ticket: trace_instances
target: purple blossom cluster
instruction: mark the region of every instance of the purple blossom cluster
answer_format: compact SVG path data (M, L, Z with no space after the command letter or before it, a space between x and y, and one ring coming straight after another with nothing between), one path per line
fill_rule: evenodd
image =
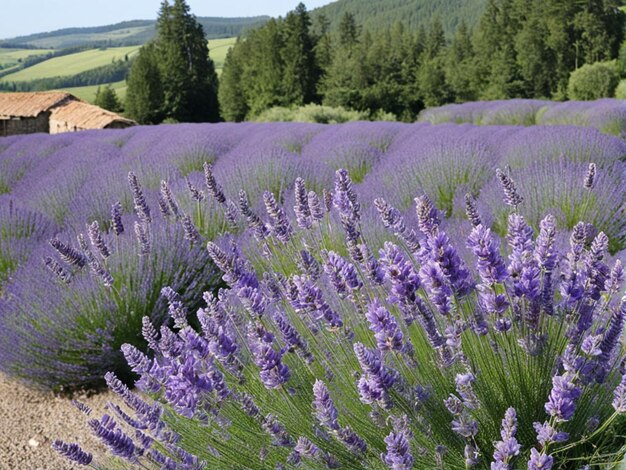
M163 289L173 326L156 326L147 318L142 319L142 333L152 352L148 356L129 343L121 347L127 363L141 377L135 386L155 399L154 404L145 403L110 375L107 380L134 415L113 406L122 424L113 423L108 415L90 425L115 456L141 467L170 460L185 469L246 463L252 468L310 465L316 468L360 468L381 463L390 469L474 467L548 469L580 462L594 466L610 455L622 455L622 443L604 438L626 408L626 391L621 338L626 318L626 298L621 298L624 276L620 260L610 261L608 237L579 222L571 232L568 248L562 249L553 216L543 217L538 234L517 210L524 203L511 204L503 243L487 226L469 221L466 242L473 263L466 263L446 229L442 214L426 195L417 196L413 223L380 198L375 207L390 238L376 251L362 226L363 206L348 172L338 169L323 219L314 218L304 179L294 185L294 213L266 194L264 211L241 210L238 217L254 220L237 239L227 237L207 243L208 252L230 288L203 295L205 306L198 310L199 329L190 327L183 301L172 287ZM74 444L57 443L58 451L76 461L90 457ZM501 201L512 201L521 187L502 177ZM194 445L175 441L177 435L193 435ZM146 442L163 442L155 458ZM289 237L275 227L279 224L289 225ZM172 410L178 418L162 415L164 409ZM329 250L331 233L337 241ZM261 238L258 226L267 228ZM586 453L590 442L596 450Z

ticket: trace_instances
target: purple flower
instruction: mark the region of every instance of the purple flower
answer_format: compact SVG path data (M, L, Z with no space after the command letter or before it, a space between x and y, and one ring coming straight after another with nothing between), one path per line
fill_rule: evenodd
M553 456L545 454L541 454L534 448L532 448L530 458L528 462L528 470L551 470L553 463Z
M259 325L256 329L250 326L248 337L250 341L250 347L253 353L255 362L260 369L260 378L266 388L270 389L279 388L290 379L290 371L288 367L282 363L282 357L285 351L283 350L278 352L273 349L274 337Z
M114 232L116 236L121 235L124 231L124 227L122 221L122 207L119 201L112 205L111 210L111 225Z
M56 260L51 257L47 256L43 260L45 266L59 279L63 282L69 284L71 281L71 274L65 271L65 270Z
M440 221L438 212L431 200L426 195L415 198L417 216L419 229L425 235L434 235L438 230Z
M384 306L376 299L368 305L366 317L370 324L369 328L374 332L378 349L383 352L392 350L401 351L403 346L403 333L398 327L396 320Z
M411 452L410 441L412 436L410 431L407 427L396 431L392 431L384 440L388 451L380 456L386 464L393 470L408 470L412 468L414 460Z
M175 327L181 329L188 326L187 319L188 313L189 313L182 300L179 294L168 286L166 286L161 291L161 295L167 299L169 305L168 312L170 316L174 319Z
M226 201L223 191L221 187L216 181L213 174L212 167L213 166L206 162L203 165L204 170L205 182L209 194L220 204L224 204Z
M68 459L73 461L81 465L88 465L92 462L93 458L92 454L86 452L82 450L79 444L74 443L70 444L64 442L60 440L55 440L52 445L52 448Z
M277 238L283 243L287 243L290 239L293 233L293 229L283 209L279 207L273 194L266 190L263 194L263 200L268 214L272 220L272 229Z
M300 177L295 180L294 186L295 200L294 210L298 227L305 229L311 229L313 220L304 180Z
M388 391L396 381L396 374L391 372L383 364L380 356L380 352L376 350L370 350L360 343L354 343L354 350L363 372L363 374L359 380L357 386L362 401L367 404L378 402L385 407L389 407L388 398Z
M619 413L626 413L626 375L624 375L620 383L614 391L614 399L612 403L613 408Z
M62 260L71 266L74 266L79 268L84 267L87 261L85 257L79 252L70 246L62 242L56 238L49 240L50 245L58 252Z
M547 422L541 423L536 422L532 424L537 434L537 441L543 446L553 443L557 443L566 442L569 438L569 434L565 432L560 432L555 429Z
M472 251L477 260L477 269L483 284L490 287L494 284L503 282L508 276L505 264L499 252L499 245L497 241L492 235L490 229L481 225L474 227L467 241L467 245Z
M116 424L105 414L101 420L93 419L89 421L89 425L96 436L101 439L104 444L106 444L114 455L121 457L132 462L136 460L135 451L135 446L132 440L118 428L115 428Z
M186 180L187 186L191 194L192 198L192 199L199 203L199 202L203 201L205 197L204 192L199 190L190 180L187 176Z
M549 399L545 406L546 413L555 418L557 422L569 421L572 417L576 408L576 400L581 396L581 389L575 385L575 375L570 372L566 372L561 375L555 375L552 380L553 387L550 393Z
M307 198L308 206L310 209L312 220L319 221L323 219L325 214L325 208L322 202L317 194L313 191L308 191Z
M317 379L313 387L313 392L314 396L313 405L317 418L322 425L332 430L339 430L339 425L337 421L337 410L331 398L328 390L325 384Z
M494 461L492 464L492 468L498 468L504 470L509 468L509 463L512 458L518 455L521 449L521 446L515 437L517 429L517 419L515 409L511 407L512 408L508 408L502 421L501 430L501 436L502 440L496 442L494 446L495 450L493 455Z
M472 224L474 226L482 225L481 219L476 207L476 202L472 195L468 194L465 195L465 209L466 215L468 219Z
M201 236L198 230L194 224L190 216L186 214L182 216L181 221L184 233L184 239L189 241L192 244L201 242Z
M431 261L421 267L419 273L421 282L426 290L430 299L442 315L447 315L451 312L452 306L452 291L440 266L435 261Z
M584 184L583 184L585 189L590 190L593 188L595 182L596 174L596 164L594 163L590 163L588 169L588 171L586 175L584 180Z
M515 182L509 175L505 174L499 167L496 171L496 175L498 178L505 195L504 199L504 203L515 208L523 202L523 197L517 192L517 188Z
M151 218L150 209L146 202L144 194L141 186L136 175L132 172L128 172L128 180L131 191L133 196L135 212L140 219L141 220L146 223L150 223L152 219Z
M294 449L297 453L306 458L314 458L320 453L320 449L307 438L302 436L298 438L296 445Z

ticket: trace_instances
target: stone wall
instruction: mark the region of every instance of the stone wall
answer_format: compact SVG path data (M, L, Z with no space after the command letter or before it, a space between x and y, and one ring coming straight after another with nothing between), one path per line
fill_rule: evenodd
M49 112L44 113L40 113L37 117L28 117L4 119L0 119L0 136L7 136L23 134L40 133L49 133Z

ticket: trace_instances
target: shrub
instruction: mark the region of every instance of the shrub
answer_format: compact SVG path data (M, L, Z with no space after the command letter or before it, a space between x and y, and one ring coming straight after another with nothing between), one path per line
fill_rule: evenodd
M125 380L131 379L118 347L127 342L145 350L145 343L140 336L142 317L147 316L158 327L166 317L167 306L160 298L161 288L169 286L190 303L202 290L215 288L219 283L209 258L183 217L169 220L156 214L150 214L143 192L135 185L135 203L137 218L122 215L121 206L115 205L109 231L101 230L97 221L89 225L86 232L78 234L78 243L72 243L73 231L58 234L50 240L50 247L39 246L26 263L19 267L5 286L6 294L0 300L0 330L0 370L37 388L60 390L102 386L105 371L113 370Z
M568 85L568 98L575 100L593 100L601 98L614 96L619 80L619 73L615 62L598 62L591 64L586 64L571 73Z
M347 110L342 107L333 107L314 104L309 104L293 109L282 107L276 107L270 108L264 111L256 117L255 121L260 122L274 122L278 121L287 122L304 122L326 124L337 124L351 121L368 120L367 113L351 110ZM390 120L389 116L384 116L386 120Z
M305 201L296 193L295 221L266 192L267 232L259 240L259 260L265 260L262 268L254 272L237 245L208 244L208 250L231 289L203 296L207 306L197 312L202 331L191 329L179 299L169 299L174 329L162 328L159 334L146 320L144 334L155 354L153 360L128 344L122 347L126 360L141 377L136 386L155 400L148 404L108 373L107 382L134 416L114 405L109 416L89 421L91 428L121 461L143 468L281 468L302 465L307 468L490 468L577 468L581 465L602 466L618 462L626 451L621 431L626 404L626 379L622 365L624 350L620 340L626 317L626 299L619 300L624 274L621 264L606 265L608 238L601 233L591 240L583 222L574 227L566 253L559 253L554 217L543 217L537 236L517 211L521 198L507 174L498 173L510 210L505 255L471 203L466 208L473 227L465 243L474 256L474 275L439 224L439 213L426 196L416 198L417 226L412 229L395 209L379 198L375 203L384 224L394 235L377 257L367 249L368 241L359 233L361 207L346 171L337 171L332 207L324 208L313 195ZM76 462L91 463L92 457L77 446L56 441L55 448ZM346 243L339 252L329 250L325 241L340 219Z

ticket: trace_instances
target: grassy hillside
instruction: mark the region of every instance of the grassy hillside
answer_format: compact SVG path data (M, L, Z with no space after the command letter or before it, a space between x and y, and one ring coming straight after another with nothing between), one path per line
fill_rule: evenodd
M123 46L140 45L152 38L155 34L155 20L135 20L104 26L85 28L68 28L50 32L33 34L10 39L0 40L0 44L5 43L13 43L26 44L32 46L59 49L70 47L86 45L96 45L106 44L112 46ZM208 39L224 38L238 36L242 31L262 24L270 18L266 16L256 16L258 17L236 18L199 17L197 19L202 25Z
M138 47L117 47L104 50L91 50L52 59L46 61L14 74L8 75L0 80L11 81L19 81L14 77L22 77L18 80L31 80L37 78L49 78L59 74L68 75L81 72L87 66L86 70L103 65L109 64L113 58L122 59L126 53L130 56L136 54ZM213 39L209 40L209 49L218 75L222 73L222 69L227 52L238 39L234 38ZM99 85L92 86L68 87L62 89L86 101L93 102ZM111 84L118 97L123 100L126 96L126 81L122 80ZM20 50L13 53L19 55ZM22 53L32 52L23 50Z
M85 101L93 103L95 99L96 93L99 86L95 85L96 86L70 87L62 89L61 91L65 91L71 93L81 99ZM120 81L111 84L112 88L116 91L118 98L123 101L125 99L126 93L127 88L126 81ZM107 86L105 85L99 85L102 86Z
M13 82L26 81L43 78L72 75L98 67L109 64L114 60L123 60L126 55L130 57L138 52L138 46L88 50L73 54L53 58L19 71L0 78L0 81L7 82Z
M312 17L322 13L331 21L331 28L336 29L344 13L348 12L354 15L358 23L368 30L379 30L391 27L396 21L401 21L411 29L416 29L421 25L427 26L436 18L440 19L447 34L451 35L462 19L471 27L475 26L478 22L486 4L486 0L379 0L375 1L367 0L339 0L328 5L313 10Z
M209 52L210 58L214 61L216 70L218 74L220 74L228 51L236 42L236 37L229 38L215 39L208 41Z

